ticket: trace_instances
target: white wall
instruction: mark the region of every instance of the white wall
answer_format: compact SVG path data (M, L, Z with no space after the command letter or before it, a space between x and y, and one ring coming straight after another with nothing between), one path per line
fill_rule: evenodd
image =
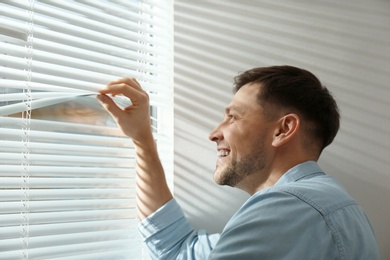
M232 214L248 196L237 189L219 187L213 182L212 175L216 159L216 146L207 139L209 133L223 117L223 110L232 96L232 78L239 72L253 67L280 64L288 64L303 67L317 75L334 94L341 108L342 118L341 129L335 141L323 154L320 164L327 173L339 179L366 210L375 227L383 259L390 259L389 243L390 235L390 144L390 1L369 0L327 1L213 1L175 0L175 194L194 226L213 232L220 231Z

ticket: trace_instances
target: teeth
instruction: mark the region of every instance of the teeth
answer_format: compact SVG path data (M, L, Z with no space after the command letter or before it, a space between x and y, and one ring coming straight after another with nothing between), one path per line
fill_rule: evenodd
M221 150L219 151L218 152L218 156L223 156L221 157L227 156L231 153L230 152L225 150Z

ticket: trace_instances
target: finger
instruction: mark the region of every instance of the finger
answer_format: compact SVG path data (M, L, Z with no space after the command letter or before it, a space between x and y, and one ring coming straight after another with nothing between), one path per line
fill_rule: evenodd
M115 103L111 98L104 94L101 94L97 95L97 98L102 105L111 115L117 122L118 120L122 115L124 113L122 109L118 107Z
M129 98L131 101L133 105L137 105L141 103L142 102L147 102L148 100L148 94L144 91L141 89L139 90L125 83L121 82L122 83L107 85L107 87L99 91L102 94L110 94L114 96L117 95L123 95Z
M123 78L115 80L114 80L109 83L108 86L113 85L115 85L123 83L127 84L132 87L138 90L142 91L142 87L141 86L135 78Z
M141 90L142 88L139 82L134 78L133 79L134 83L136 83L139 87Z

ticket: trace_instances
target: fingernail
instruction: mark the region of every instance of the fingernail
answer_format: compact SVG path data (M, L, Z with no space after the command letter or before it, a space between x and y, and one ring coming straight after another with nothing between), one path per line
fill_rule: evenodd
M101 95L97 95L97 99L102 102L105 102L106 101L106 97L105 96L100 94Z

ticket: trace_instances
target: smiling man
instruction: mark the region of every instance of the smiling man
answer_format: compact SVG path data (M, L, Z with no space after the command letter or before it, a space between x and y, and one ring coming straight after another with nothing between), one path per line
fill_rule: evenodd
M249 83L238 90L232 101L225 110L225 117L223 121L210 135L210 140L216 142L219 156L214 175L215 183L222 185L227 185L245 190L250 194L254 194L258 190L274 184L271 180L267 180L267 144L271 142L267 141L270 137L269 132L274 122L265 118L263 108L257 104L257 93L259 90L259 85Z
M109 84L98 97L103 105L116 121L124 133L132 139L135 145L137 158L137 205L141 221L140 229L153 259L332 259L380 259L373 230L363 210L334 179L326 175L317 164L320 154L333 140L339 128L339 114L336 102L328 91L311 72L291 66L273 66L251 69L236 77L236 92L230 104L226 107L224 120L210 133L210 140L216 142L218 154L214 176L215 182L220 185L227 185L244 190L251 196L229 221L221 234L208 234L202 230L194 230L188 222L179 206L167 187L163 170L157 152L150 125L148 96L135 79L122 79ZM124 95L131 99L133 105L124 109L119 108L106 94Z

